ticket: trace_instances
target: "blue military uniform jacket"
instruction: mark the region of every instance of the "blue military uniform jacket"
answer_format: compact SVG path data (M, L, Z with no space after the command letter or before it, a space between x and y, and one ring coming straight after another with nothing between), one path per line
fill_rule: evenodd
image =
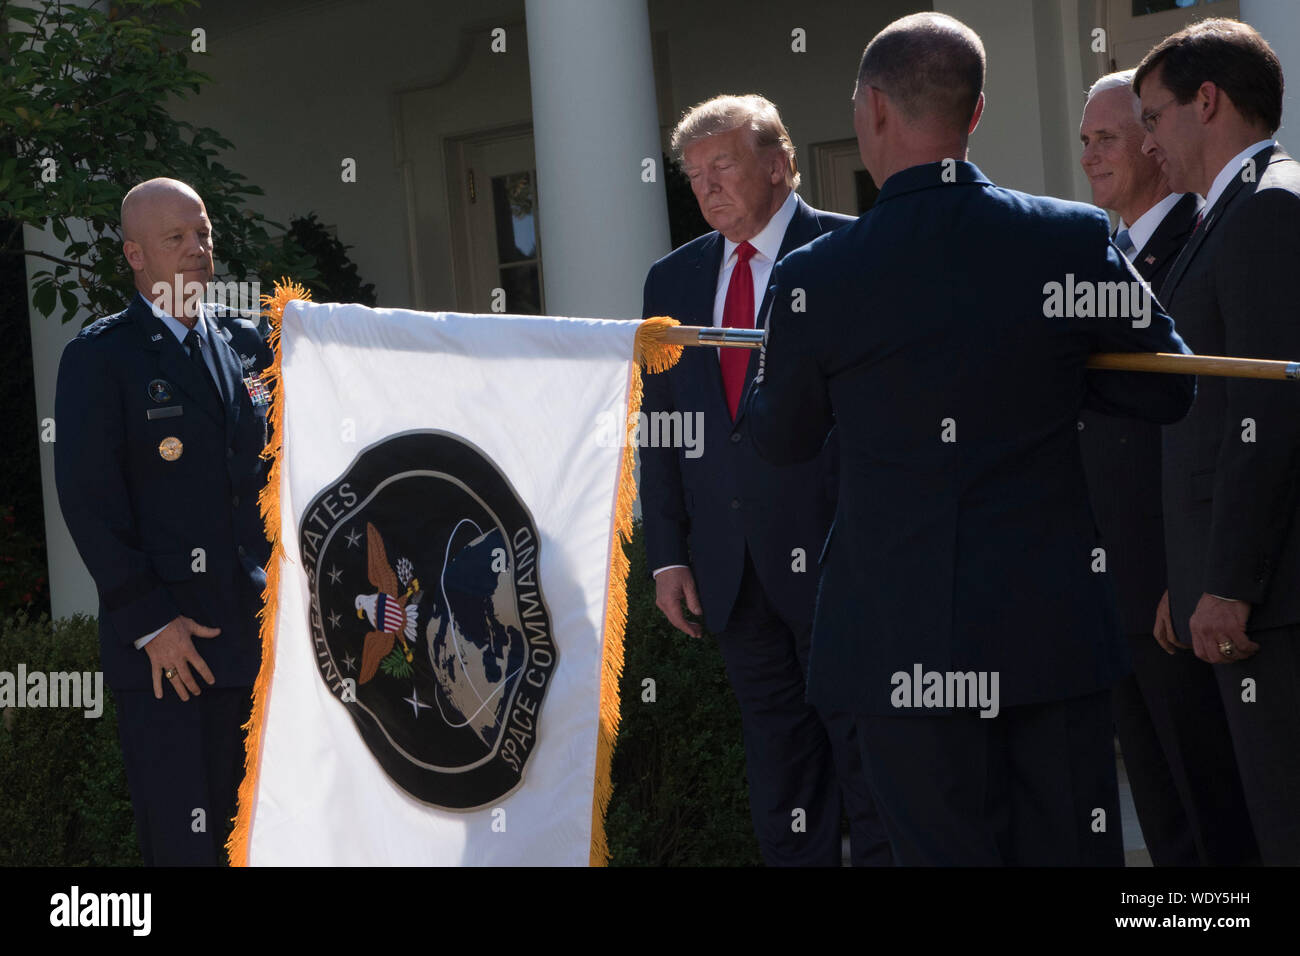
M1049 284L1141 282L1108 238L1108 220L1097 208L996 188L973 164L952 161L909 167L886 180L873 209L852 225L816 240L777 263L767 341L748 417L758 451L778 464L814 456L833 423L840 441L839 501L818 595L808 682L810 701L866 714L920 716L935 710L898 710L892 699L897 672L998 672L1001 707L1068 699L1109 688L1128 668L1109 578L1095 561L1099 538L1090 507L1076 429L1081 406L1167 424L1184 416L1194 397L1193 377L1086 370L1087 356L1097 351L1187 351L1168 316L1154 305L1145 329L1128 319L1051 314ZM789 289L805 288L807 313L792 312Z
M208 316L209 344L219 374L222 402L202 378L176 338L138 294L125 311L100 319L81 331L65 348L59 370L56 397L55 481L66 523L98 590L101 663L108 684L117 691L152 688L150 660L133 642L161 628L179 614L221 630L219 637L193 640L220 687L252 686L261 659L257 620L269 552L256 502L268 468L259 456L267 440L266 407L252 398L260 373L271 363L273 354L252 323L238 318Z

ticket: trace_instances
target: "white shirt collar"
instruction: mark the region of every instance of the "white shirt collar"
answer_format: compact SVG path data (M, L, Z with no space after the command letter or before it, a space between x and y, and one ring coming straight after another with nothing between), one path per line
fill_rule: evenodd
M1205 197L1205 209L1212 209L1215 203L1222 195L1229 185L1231 181L1240 171L1246 160L1266 147L1277 147L1277 141L1271 138L1254 143L1228 161L1216 177Z
M765 257L773 262L777 259L784 236L797 207L797 198L793 189L783 203L760 232L748 241L755 249L757 254ZM724 237L724 248L723 261L724 265L729 262L739 244Z
M1121 220L1120 229L1128 228L1129 238L1136 253L1141 251L1150 240L1164 219L1186 194L1170 193L1140 216L1132 225L1127 225ZM1202 200L1196 195L1197 210L1200 210Z
M177 319L171 315L158 308L155 303L144 297L138 290L137 294L141 299L175 336L182 345L190 329ZM194 328L201 340L206 345L210 338L206 323L205 310L200 306L199 315Z

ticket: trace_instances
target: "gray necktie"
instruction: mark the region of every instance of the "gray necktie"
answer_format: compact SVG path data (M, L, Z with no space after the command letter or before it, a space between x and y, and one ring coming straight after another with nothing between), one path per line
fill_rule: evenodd
M1130 234L1128 229L1122 229L1117 234L1115 238L1115 244L1126 257L1131 259L1137 251L1131 240Z

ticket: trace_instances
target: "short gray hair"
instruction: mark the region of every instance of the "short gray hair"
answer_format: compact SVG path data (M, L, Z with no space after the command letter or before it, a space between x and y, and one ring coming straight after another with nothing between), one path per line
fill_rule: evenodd
M876 87L892 99L909 120L935 119L965 134L983 89L986 64L985 50L978 34L959 20L941 13L923 12L898 19L880 31L867 46L860 61L855 97L862 95L866 86Z
M741 95L719 95L694 106L683 115L673 132L671 139L671 147L679 159L687 146L710 136L741 128L747 128L753 133L755 149L781 148L787 160L787 182L792 189L797 189L801 180L797 165L794 145L775 105L759 94Z
M1112 89L1127 87L1132 91L1132 85L1136 70L1129 69L1124 71L1114 72L1103 76L1094 82L1087 92L1086 101L1090 101L1094 96Z

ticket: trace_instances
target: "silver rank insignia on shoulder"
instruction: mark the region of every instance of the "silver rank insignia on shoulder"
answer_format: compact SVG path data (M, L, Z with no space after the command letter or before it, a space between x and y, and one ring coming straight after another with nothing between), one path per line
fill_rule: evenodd
M162 334L156 333L151 336L151 341L156 342L162 340Z
M245 376L243 381L248 391L250 399L254 408L261 408L271 405L271 396L268 388L258 375Z

